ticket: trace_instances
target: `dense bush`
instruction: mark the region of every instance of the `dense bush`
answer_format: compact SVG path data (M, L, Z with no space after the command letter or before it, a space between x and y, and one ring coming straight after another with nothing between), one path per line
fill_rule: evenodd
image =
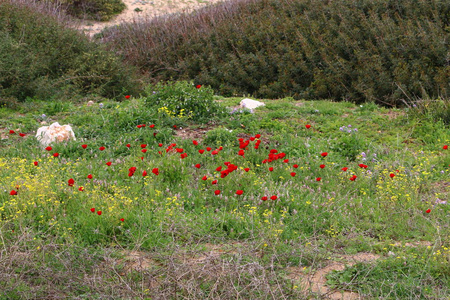
M135 76L130 68L125 66L119 57L95 43L89 41L87 37L60 24L53 12L36 9L38 4L33 4L16 1L2 1L0 5L0 99L9 99L13 97L22 101L28 97L37 97L43 99L59 97L65 97L79 93L84 94L94 93L107 97L117 97L126 93L133 93L137 87Z
M106 21L110 19L121 12L126 8L125 4L120 0L49 0L52 1L57 2L63 5L69 14L80 18L84 18L96 20L101 21Z
M196 85L186 81L177 81L179 82L159 83L154 86L149 86L146 90L147 95L145 101L148 106L156 108L170 117L177 117L183 119L192 119L198 122L208 122L216 117L225 115L225 108L213 100L214 93L212 89L206 86Z
M225 2L215 6L205 8L189 15L163 17L142 23L134 23L112 28L103 33L103 40L113 49L125 56L128 62L138 66L158 80L179 79L189 79L209 85L223 95L250 94L259 97L332 98L336 100L363 101L375 101L385 104L402 104L401 99L448 97L450 71L449 56L450 2L437 0L428 1L406 0L353 0L331 1L307 0L243 0Z

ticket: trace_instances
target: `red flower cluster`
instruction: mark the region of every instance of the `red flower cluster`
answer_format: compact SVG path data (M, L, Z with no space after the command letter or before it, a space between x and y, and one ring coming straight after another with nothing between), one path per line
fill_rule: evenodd
M264 163L269 163L273 161L275 161L279 159L283 159L286 155L287 154L283 153L284 152L278 153L278 150L274 149L272 149L268 155L268 159L265 159L261 162Z
M364 164L359 164L360 169L361 168L365 168L364 169L368 168L368 166Z
M221 172L221 178L224 178L234 171L238 169L238 166L235 165L231 163L226 163L227 167L228 168L222 171Z
M136 167L133 167L129 168L129 171L128 176L131 177L133 176L136 170Z
M351 181L355 181L357 177L358 176L354 175L350 178Z

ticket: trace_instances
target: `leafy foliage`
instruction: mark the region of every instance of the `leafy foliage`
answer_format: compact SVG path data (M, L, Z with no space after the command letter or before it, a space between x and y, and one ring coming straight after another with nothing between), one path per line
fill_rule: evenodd
M50 13L35 10L35 6L12 1L0 2L0 99L14 97L22 101L29 97L37 97L42 99L70 97L77 93L84 94L95 93L105 97L115 98L126 93L136 92L138 86L136 78L131 68L123 65L120 58L112 53L106 51L99 45L90 41L83 35L60 24L55 16Z
M107 21L117 14L123 11L126 7L124 3L120 0L60 0L56 2L63 4L66 8L67 12L71 15L78 17L91 19L101 21Z
M195 86L191 83L186 81L181 81L179 82L159 83L154 86L148 86L146 90L147 94L146 101L147 106L156 107L159 109L164 108L168 113L181 118L192 119L201 122L206 122L225 113L225 109L213 100L214 93L212 89L208 87L199 85Z
M138 66L158 80L188 78L211 86L222 95L251 94L257 97L278 98L288 96L311 99L328 98L357 102L374 101L387 105L402 105L401 98L414 98L448 96L449 86L448 41L450 3L445 1L384 0L338 1L286 0L240 1L227 1L219 5L203 9L193 14L161 18L143 23L135 23L109 29L102 36L110 48L125 55L128 62Z

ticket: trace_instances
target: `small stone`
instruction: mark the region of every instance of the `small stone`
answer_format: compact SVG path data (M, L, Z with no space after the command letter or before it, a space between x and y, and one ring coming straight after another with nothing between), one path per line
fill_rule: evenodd
M71 139L76 140L75 135L70 125L60 125L57 121L49 126L45 126L41 127L37 130L36 136L37 140L41 143L41 145L45 147L49 145L54 142L58 142L67 141Z
M87 105L87 106L91 106L95 104L94 103L92 100L88 102Z
M265 103L256 100L248 99L250 98L246 98L242 100L241 99L240 106L242 108L248 108L252 113L254 109L261 106L265 106Z

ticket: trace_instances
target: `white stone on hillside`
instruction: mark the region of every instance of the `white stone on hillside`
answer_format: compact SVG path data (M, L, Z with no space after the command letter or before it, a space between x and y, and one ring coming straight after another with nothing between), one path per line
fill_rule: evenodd
M240 107L250 109L250 110L252 113L254 109L261 106L265 106L265 103L256 100L248 99L250 98L246 98L240 101Z
M71 139L76 140L75 135L70 125L60 125L57 121L49 126L45 126L41 127L37 130L36 136L37 140L41 143L41 145L45 147L49 145L54 142L59 142L66 141Z

